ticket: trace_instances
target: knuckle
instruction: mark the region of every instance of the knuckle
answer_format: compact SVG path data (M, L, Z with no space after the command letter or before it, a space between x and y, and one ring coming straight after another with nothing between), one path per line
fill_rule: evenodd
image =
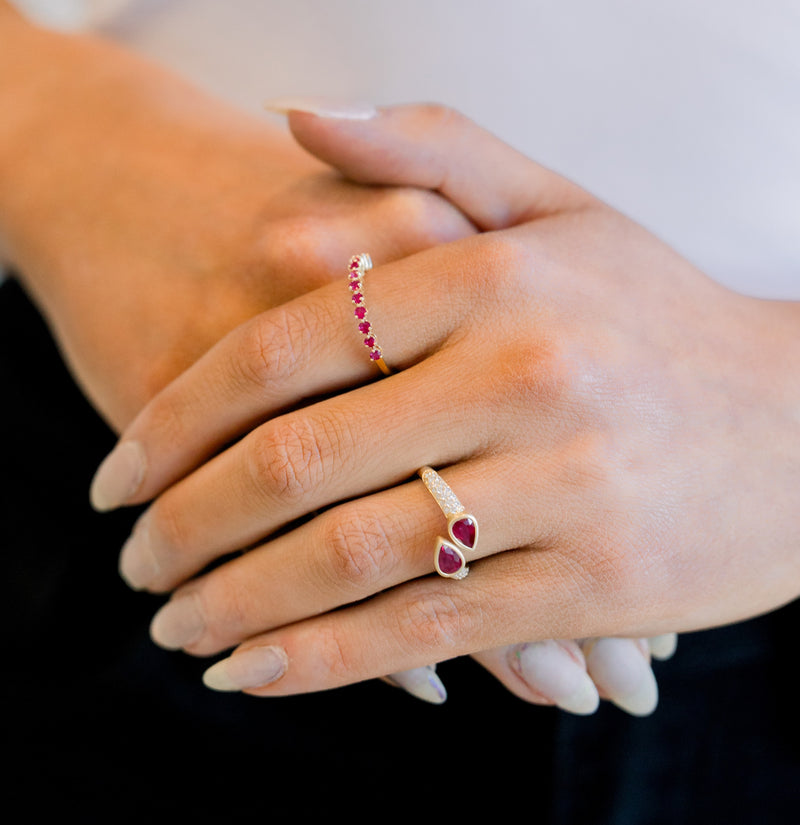
M317 278L329 268L329 253L325 239L330 238L330 222L319 216L308 214L296 214L289 217L272 221L269 227L264 230L259 245L259 257L264 258L284 270L290 270L303 281L315 273Z
M413 249L425 249L444 243L462 238L471 231L466 218L440 197L431 191L405 188L395 188L384 191L381 207L381 217L385 217L386 223L394 228L395 237L407 239Z
M596 614L613 621L615 617L633 615L642 604L645 592L649 592L649 588L642 588L646 583L646 578L642 578L641 552L632 557L624 541L620 542L611 536L606 537L598 536L592 548L592 552L584 555L579 563L583 573L585 600L595 606Z
M148 512L146 528L148 532L149 545L163 572L162 577L183 566L197 540L193 530L193 522L185 517L179 504L167 494L156 500Z
M531 294L537 287L538 279L534 276L540 267L533 242L524 240L512 233L486 233L470 238L466 248L465 266L446 270L442 276L449 279L448 288L456 294L461 293L471 298L471 305L486 317L494 317L497 312L510 313L512 317L518 317L520 301L529 301L537 296Z
M190 652L206 654L215 652L240 641L244 630L252 620L251 606L244 590L228 577L212 574L198 582L193 591L196 607L203 620L204 631L202 636L189 648Z
M190 407L195 401L183 393L171 391L169 387L167 390L154 397L147 406L145 419L143 423L149 438L163 444L186 444L191 440L188 433L191 411Z
M467 119L460 111L442 103L436 102L430 102L419 106L418 110L421 117L428 128L438 129L442 129L447 131L459 129Z
M263 314L247 327L243 339L232 360L232 369L241 373L245 386L254 386L260 390L265 390L271 385L284 381L308 365L315 330L320 328L316 321L314 312L305 313L286 306Z
M350 681L356 672L358 663L355 656L351 652L352 648L334 627L329 625L316 631L314 642L315 653L319 658L323 667L330 675L334 683L344 684Z
M324 481L335 449L325 427L313 425L307 418L292 417L273 422L256 431L250 439L249 460L249 471L257 489L266 491L270 495L290 503L299 501L320 487Z
M345 511L332 514L325 529L324 544L328 551L334 581L350 587L356 592L376 586L394 566L395 560L383 520L376 515L361 514Z
M409 651L434 650L440 659L443 650L454 648L460 643L471 638L475 629L469 613L456 597L449 593L441 591L407 602L398 616L396 631L401 642Z
M493 289L507 301L517 303L520 295L530 292L534 280L531 276L538 268L538 256L532 240L509 232L485 234L476 239L480 249L478 272L482 277L480 287Z
M529 410L534 403L539 409L557 409L563 414L564 408L574 405L576 400L575 391L579 383L582 366L579 359L572 357L564 343L556 342L542 337L537 340L526 342L517 341L510 344L499 345L490 380L499 394L511 405L517 405Z

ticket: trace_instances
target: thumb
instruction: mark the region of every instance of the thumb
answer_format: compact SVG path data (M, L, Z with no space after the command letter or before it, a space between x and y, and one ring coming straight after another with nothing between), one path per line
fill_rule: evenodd
M289 125L296 140L311 153L358 183L412 186L436 191L462 211L482 230L502 229L557 212L579 208L593 199L576 185L539 165L456 111L440 105L430 104L406 105L382 108L342 106L320 99L274 100L265 104L267 109L288 114Z

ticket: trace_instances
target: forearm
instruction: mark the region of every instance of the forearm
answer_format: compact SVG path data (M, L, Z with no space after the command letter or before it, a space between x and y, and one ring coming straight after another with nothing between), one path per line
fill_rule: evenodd
M89 37L63 34L39 27L26 20L7 3L0 1L0 99L3 116L0 122L0 253L4 262L33 275L39 268L30 265L30 239L33 230L40 239L46 236L57 189L69 167L74 166L85 153L80 134L96 128L99 138L103 125L98 119L99 109L93 103L103 84L109 82L105 72L120 71L119 58L109 59L102 51L111 52L114 48Z

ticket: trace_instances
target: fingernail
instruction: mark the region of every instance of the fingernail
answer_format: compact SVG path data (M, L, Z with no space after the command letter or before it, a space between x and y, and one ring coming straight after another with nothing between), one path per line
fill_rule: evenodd
M90 489L90 502L97 511L106 511L114 509L125 503L136 493L144 478L146 466L144 450L137 441L125 441L118 444L101 463L92 481Z
M436 673L435 668L431 666L428 666L394 673L383 678L388 682L402 689L411 695L426 702L434 704L442 704L447 698L446 690L442 682Z
M377 116L378 110L374 105L363 102L332 99L320 97L285 97L265 101L263 105L265 109L282 114L287 114L292 111L298 111L326 118L358 120L367 120Z
M189 594L174 598L165 604L156 614L151 623L150 630L151 637L156 644L167 649L177 649L182 648L196 640L201 636L205 629L205 622L199 609L196 596Z
M205 686L218 691L235 691L267 685L279 679L285 672L288 666L288 657L283 649L272 646L264 646L251 648L234 654L228 658L218 662L205 671L202 678Z
M647 639L649 647L652 656L659 660L665 660L670 658L676 651L678 639L676 633L669 633Z
M634 639L602 638L593 643L587 652L587 662L589 673L599 689L616 705L630 714L640 716L648 715L655 710L658 700L657 683L647 658Z
M550 640L541 642L525 644L514 647L509 653L509 664L512 669L531 689L564 710L575 714L586 715L593 713L599 705L599 696L596 687L584 668L557 641Z
M155 555L152 548L146 516L142 516L137 522L131 535L122 548L119 561L119 573L128 586L135 590L141 590L150 586L159 575L160 569Z

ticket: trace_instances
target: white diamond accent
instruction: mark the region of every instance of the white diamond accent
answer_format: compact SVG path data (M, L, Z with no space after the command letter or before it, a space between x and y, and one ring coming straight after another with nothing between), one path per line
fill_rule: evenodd
M446 518L463 513L464 509L462 504L452 490L435 470L430 468L426 468L421 475L423 482L442 510Z

